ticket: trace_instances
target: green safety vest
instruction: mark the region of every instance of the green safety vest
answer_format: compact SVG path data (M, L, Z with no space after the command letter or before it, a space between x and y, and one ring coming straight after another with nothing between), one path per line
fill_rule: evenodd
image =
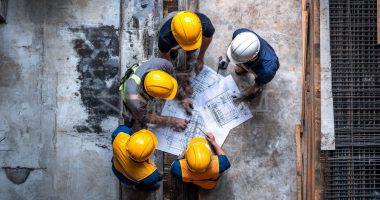
M140 65L139 64L135 64L130 68L132 71L132 73L128 76L130 77L123 78L123 79L119 87L119 91L122 91L123 93L122 99L124 103L127 99L126 90L126 84L127 80L131 79L134 80L137 85L140 85L141 81L141 78L136 75L135 74L135 73Z

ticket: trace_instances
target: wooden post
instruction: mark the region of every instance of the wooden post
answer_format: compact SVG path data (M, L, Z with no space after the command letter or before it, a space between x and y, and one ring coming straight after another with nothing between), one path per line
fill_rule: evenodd
M295 133L296 151L296 158L297 176L297 198L298 200L302 200L302 161L301 142L301 126L300 124L296 124L295 129Z

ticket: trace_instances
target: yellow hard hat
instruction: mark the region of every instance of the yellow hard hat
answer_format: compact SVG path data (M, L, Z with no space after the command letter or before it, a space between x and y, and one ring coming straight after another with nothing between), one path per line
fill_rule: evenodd
M188 166L191 171L200 173L206 171L210 165L212 156L212 152L208 143L205 138L193 138L190 142L187 149L185 154L187 163Z
M126 146L130 158L138 162L142 162L146 160L153 154L155 149L158 144L158 141L156 137L151 131L144 129L134 133L129 139Z
M171 28L174 38L185 51L189 51L194 50L200 48L202 41L202 27L201 22L198 16L194 13L190 11L184 11L177 13L173 18L171 24Z
M176 79L169 74L161 70L153 70L149 72L148 72L144 80L144 88L147 93L151 96L156 98L170 100L174 99L177 93L178 88L178 84Z

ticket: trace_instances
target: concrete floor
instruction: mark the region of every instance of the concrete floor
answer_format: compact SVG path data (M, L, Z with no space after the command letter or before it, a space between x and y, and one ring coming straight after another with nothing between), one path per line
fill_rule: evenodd
M211 66L216 66L218 56L224 55L231 39L233 31L241 26L252 29L270 43L277 53L281 65L275 77L266 87L261 96L250 103L250 108L255 117L231 131L223 147L232 162L232 168L220 180L216 189L212 191L201 191L201 197L205 199L296 199L296 180L294 126L300 119L301 103L301 24L300 1L292 0L279 1L271 0L259 0L241 3L225 0L218 1L203 1L199 4L200 12L206 13L212 20L216 28L216 33L207 53L205 62ZM251 81L251 77L234 77L241 89L246 87L247 83ZM229 71L233 70L230 64Z
M74 0L70 1L48 0L31 1L25 0L9 1L7 24L0 25L0 165L0 189L1 199L119 199L119 185L110 168L112 154L109 134L118 124L117 113L97 101L98 97L116 105L115 98L117 94L116 81L120 62L122 67L141 59L148 59L157 53L155 39L158 12L155 2L132 0L122 4L117 0ZM245 27L253 29L270 43L278 53L281 66L275 78L266 88L261 97L251 102L250 107L254 114L254 118L231 131L223 147L231 160L232 167L220 180L216 189L208 192L201 191L201 199L295 199L296 181L294 147L294 125L299 119L301 106L301 39L300 0L270 1L261 0L236 4L233 0L201 1L200 10L211 18L217 30L204 62L215 69L218 55L224 55L234 29L240 27ZM235 77L240 87L244 88L252 78L248 77ZM120 14L120 5L126 12ZM124 21L120 25L120 15ZM118 43L119 34L122 42Z

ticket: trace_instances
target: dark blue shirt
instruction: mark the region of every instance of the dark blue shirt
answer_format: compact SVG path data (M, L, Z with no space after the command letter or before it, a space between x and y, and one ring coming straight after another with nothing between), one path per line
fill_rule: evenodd
M225 171L230 168L230 163L226 155L218 155L219 165L219 173L221 174ZM182 173L179 160L177 159L172 163L171 168L171 174L176 177L178 178L182 178Z
M153 188L160 179L160 175L157 169L150 175L142 180L138 183L131 180L126 177L122 174L116 170L116 169L112 164L112 169L115 175L119 180L121 182L128 185L143 185ZM112 144L116 136L121 132L123 132L127 134L132 135L133 134L133 130L126 126L122 125L118 127L117 128L112 134Z
M270 82L274 77L276 73L280 66L278 58L273 48L262 38L259 35L252 31L248 29L244 28L240 28L235 31L232 38L233 39L239 34L243 32L251 32L255 34L258 38L260 42L260 47L259 56L257 60L249 62L243 63L246 67L250 69L254 72L256 73L257 77L255 81L257 85L261 86Z
M177 46L178 44L173 35L171 28L171 24L173 17L163 24L163 25L159 33L158 46L159 50L164 53L165 53L169 52L172 48ZM209 18L205 15L201 13L195 13L199 18L201 22L202 26L202 36L207 37L207 38L212 37L215 31L215 29Z

